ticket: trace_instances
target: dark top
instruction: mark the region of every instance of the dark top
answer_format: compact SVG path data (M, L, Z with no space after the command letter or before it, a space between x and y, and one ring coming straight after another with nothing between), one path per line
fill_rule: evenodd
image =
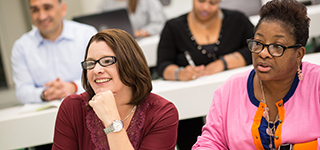
M197 66L202 64L206 65L224 55L237 51L243 56L245 60L247 65L252 63L251 53L247 46L246 40L253 37L254 33L254 27L248 18L242 13L237 11L229 10L222 9L223 14L223 18L222 25L219 38L217 43L213 43L208 45L203 45L199 46L196 42L191 33L188 26L187 19L187 13L177 18L172 19L166 22L166 24L161 34L160 42L158 46L157 61L157 70L160 76L162 76L164 70L168 65L172 64L176 64L179 66L187 66L188 64L184 54L184 51L188 50L193 60ZM207 51L203 51L204 48Z
M88 102L88 95L86 92L80 95L72 95L67 97L62 103L59 109L56 121L54 136L53 149L87 150L102 149L109 149L107 137L103 130L104 126L100 120L94 112L92 108L86 106ZM135 149L163 149L174 150L176 144L178 121L178 112L174 104L155 94L150 93L142 103L138 105L128 128L127 133L130 141Z

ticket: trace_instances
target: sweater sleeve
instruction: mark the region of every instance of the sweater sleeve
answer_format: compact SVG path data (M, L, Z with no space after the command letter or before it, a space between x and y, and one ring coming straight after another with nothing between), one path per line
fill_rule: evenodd
M175 64L176 59L177 55L177 52L175 47L174 32L173 33L174 27L172 21L168 21L165 25L165 26L161 34L161 35L158 47L157 58L157 70L159 75L162 76L163 76L163 72L167 66L171 64Z
M213 149L218 150L226 150L228 149L225 135L224 131L225 131L223 123L224 118L223 117L222 109L223 109L220 102L221 96L220 89L217 89L215 93L214 94L214 99L211 106L208 114L206 118L206 123L202 130L202 134L198 137L197 141L192 148L192 150L209 150Z
M179 121L178 112L176 108L173 103L167 101L162 98L161 99L161 104L157 106L153 106L148 113L149 119L146 120L144 132L145 134L143 137L139 150L154 149L159 149L174 150L176 145L177 134L178 122ZM156 100L157 101L160 99Z
M25 50L24 42L31 42L26 40L25 39L27 38L23 38L23 39L17 40L13 46L11 59L13 72L13 79L15 83L16 93L17 97L20 102L24 104L29 103L38 103L42 102L41 98L40 97L41 93L46 89L43 87L36 87L35 84L34 80L31 74L30 69L28 66L27 60L25 58L25 54L23 53L27 50Z
M57 113L55 128L54 134L53 145L52 149L54 150L67 149L79 149L78 144L76 133L77 132L73 129L76 129L75 125L72 120L72 118L75 118L74 113L75 115L79 111L74 110L78 105L74 103L73 104L74 100L70 100L72 99L71 97L73 96L68 96L68 97L64 99L59 108L58 115Z
M243 14L239 17L239 18L242 23L243 27L242 28L242 35L238 35L242 37L241 38L242 43L244 43L244 47L243 47L238 50L239 52L244 58L246 62L246 65L252 64L252 55L247 45L246 40L250 38L253 38L254 34L254 27L253 25L247 17Z

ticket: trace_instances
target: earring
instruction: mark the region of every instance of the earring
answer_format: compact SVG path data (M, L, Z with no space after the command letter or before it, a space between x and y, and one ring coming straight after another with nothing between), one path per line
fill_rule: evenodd
M303 76L302 72L300 68L299 61L298 63L298 67L297 71L299 80L302 81L303 80Z

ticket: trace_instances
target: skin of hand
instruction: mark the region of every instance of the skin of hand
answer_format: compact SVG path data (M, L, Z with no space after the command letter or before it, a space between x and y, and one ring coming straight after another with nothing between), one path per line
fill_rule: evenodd
M134 36L137 37L145 37L150 36L148 32L144 30L137 30L134 32Z
M204 75L210 75L215 73L222 72L224 69L223 63L220 59L218 60L217 60L208 64L205 68L204 71Z
M66 82L59 79L61 78L56 78L58 79L49 82L44 85L44 86L48 88L43 92L43 97L44 99L49 101L54 100L60 99L65 97L76 92L75 89L76 91L74 84L70 82Z
M193 80L199 77L204 75L204 71L205 67L204 65L197 66L193 66L189 65L184 68L184 69L179 72L178 76L181 81L186 81ZM195 78L192 77L195 76Z
M115 99L113 94L109 89L108 91L102 92L97 93L89 102L89 104L102 122L103 122L104 126L107 127L111 125L114 120L121 120L118 111Z

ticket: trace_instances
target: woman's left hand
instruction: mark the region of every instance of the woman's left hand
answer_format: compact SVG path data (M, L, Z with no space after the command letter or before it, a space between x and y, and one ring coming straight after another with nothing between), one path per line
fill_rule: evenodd
M121 119L118 111L115 99L113 94L109 89L108 91L102 92L97 93L89 102L89 104L93 109L99 118L103 123L105 126L106 127L110 126L114 120L119 120Z

